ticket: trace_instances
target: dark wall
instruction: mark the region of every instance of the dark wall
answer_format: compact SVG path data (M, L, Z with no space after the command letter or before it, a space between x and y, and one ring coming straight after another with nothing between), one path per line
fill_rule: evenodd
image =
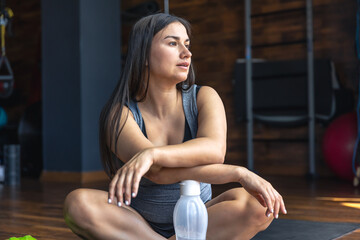
M93 171L102 169L100 158L98 140L98 121L101 110L111 93L120 75L120 6L117 0L102 2L95 0L65 1L61 0L43 0L42 5L42 20L43 52L42 56L43 66L43 126L44 170L49 171Z
M82 151L82 163L84 171L99 170L103 168L100 163L98 137L98 121L100 114L102 108L112 92L119 78L120 74L121 59L120 54L120 4L119 0L113 0L104 2L97 0L80 0L80 47L81 57L80 61L81 81L81 90L82 116L81 127L82 143L81 147ZM92 164L89 164L89 159L93 159Z
M228 125L228 150L226 158L226 162L235 164L246 165L246 132L245 125L235 122L234 95L232 81L234 74L234 63L237 58L244 58L245 39L244 20L244 1L232 0L219 1L215 0L190 0L188 1L169 1L170 13L183 17L191 22L193 29L192 50L198 83L214 87L220 95L224 103L226 109ZM354 52L356 1L328 0L313 0L314 14L314 47L316 58L329 58L334 62L342 84L347 87L355 90L356 82L357 62ZM288 13L253 19L253 44L259 46L253 49L253 57L271 60L306 59L306 45L302 43L289 45L281 45L270 47L262 47L258 45L290 41L295 41L305 39L305 11L295 11ZM291 174L300 175L307 172L307 142L297 142L285 143L269 141L269 142L255 142L255 166L260 173L273 174ZM307 127L299 127L292 129L272 129L260 124L255 124L254 131L255 137L268 138L282 138L307 139ZM252 14L297 8L304 8L306 1L302 0L289 1L285 0L252 0ZM317 125L317 155L320 172L327 175L328 171L322 160L320 149L325 126ZM123 1L123 9L125 10L145 1L133 0L131 1ZM162 8L164 1L157 1Z
M72 169L77 170L81 170L81 161L76 161L76 159L81 159L81 151L79 151L81 144L81 133L80 129L81 119L80 69L79 32L79 2L70 0L66 1L42 1L42 63L43 81L42 86L43 92L42 96L43 104L44 168L46 170L68 170Z
M244 57L244 1L232 0L196 0L180 1L170 0L170 12L183 17L190 21L193 27L192 52L197 75L197 83L205 85L209 85L215 88L223 100L227 112L228 128L228 150L226 161L230 163L245 165L246 161L244 124L235 123L233 84L232 83L235 59ZM8 112L11 120L19 120L27 105L34 101L39 91L40 67L41 14L50 15L50 10L43 10L40 0L14 1L6 1L14 12L14 37L7 37L7 54L13 68L19 95L14 101L0 101ZM357 62L354 52L356 1L328 0L313 0L314 12L315 58L328 58L334 61L341 83L355 92L357 84ZM291 174L303 174L307 168L307 143L302 142L287 144L276 142L255 143L255 165L260 173ZM88 72L81 74L80 53L70 52L71 47L70 38L74 39L79 37L58 32L54 29L53 38L62 39L61 43L56 43L53 49L65 61L57 60L52 69L59 75L54 78L63 83L70 80L69 75L90 79L88 84L84 82L70 82L71 86L76 87L85 86L83 94L76 95L71 88L67 88L57 101L64 103L72 102L66 97L71 95L80 102L71 103L79 106L85 101L85 95L92 96L91 90L85 88L96 83L95 76ZM255 45L269 44L283 41L305 39L305 13L298 11L253 20L253 40ZM305 58L305 44L297 44L285 46L261 47L253 48L253 57L274 60L299 59ZM289 1L285 0L252 0L253 14L302 7L306 4L304 0ZM290 137L297 139L307 137L307 126L293 129L272 129L260 124L255 124L255 137L270 138ZM106 52L91 39L93 33L90 26L86 31L89 42L85 43L85 49L92 49L94 53L88 52L81 57L85 62L95 58L103 59ZM320 167L326 172L326 168L322 164L320 149L321 141L325 127L317 125L317 147ZM72 136L74 143L80 144L80 138L95 138L95 132L87 133L83 130L79 133L74 132ZM70 107L62 110L63 115L73 114L73 121L82 124L80 114ZM145 1L141 0L122 1L122 9L127 9ZM108 20L108 15L102 10L96 14L105 14L100 17L94 17L89 13L87 21ZM94 118L96 114L89 112L92 104L96 105L97 99L86 98L91 104L82 110ZM70 143L60 143L60 150L55 149L53 155L58 154L73 146L63 146ZM70 9L61 9L60 5L52 14L59 13L63 18ZM123 25L123 40L126 42L130 26ZM66 129L79 130L65 120L58 126L66 125ZM73 22L67 31L73 31L80 23ZM100 79L107 78L107 72L97 73ZM56 4L56 1L43 1L45 5ZM74 5L74 1L65 1L69 6ZM94 73L98 67L92 63ZM163 1L157 0L162 9ZM94 125L83 125L87 129ZM69 64L77 59L75 65ZM63 48L65 43L70 48ZM110 53L118 51L113 48ZM88 151L89 155L96 154ZM124 51L127 44L123 44Z
M38 0L20 1L7 1L9 7L14 11L13 30L14 36L7 35L7 54L15 75L15 89L13 95L7 99L0 99L0 106L4 107L8 114L10 122L17 126L23 114L30 105L41 100L44 110L43 118L44 170L51 171L89 171L102 169L100 161L98 143L98 121L100 110L109 96L120 75L120 1L116 0L103 2L94 0L79 1L42 1Z

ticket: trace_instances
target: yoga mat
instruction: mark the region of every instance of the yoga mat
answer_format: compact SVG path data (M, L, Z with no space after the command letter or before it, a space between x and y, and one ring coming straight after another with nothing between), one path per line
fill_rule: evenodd
M328 240L340 237L351 232L360 227L360 223L346 223L324 222L304 221L298 220L294 220L278 219L273 221L269 227L264 231L257 234L252 240L285 240L289 239L294 240Z

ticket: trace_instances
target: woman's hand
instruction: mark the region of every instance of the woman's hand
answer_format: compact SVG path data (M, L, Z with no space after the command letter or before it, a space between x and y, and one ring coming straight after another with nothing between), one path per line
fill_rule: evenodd
M246 171L241 173L241 177L240 182L244 189L256 198L260 203L263 206L267 209L265 213L268 218L272 212L274 218L278 218L279 211L285 214L287 213L283 199L281 195L275 190L271 184L259 176L252 172L246 169L241 169Z
M120 168L114 176L109 186L109 198L108 200L110 204L116 195L117 201L117 205L120 207L124 201L123 201L125 197L125 204L130 205L131 201L131 197L136 197L138 190L139 184L142 177L147 173L150 168L154 163L153 150L150 148L143 150L136 154L127 162L126 162L122 168Z

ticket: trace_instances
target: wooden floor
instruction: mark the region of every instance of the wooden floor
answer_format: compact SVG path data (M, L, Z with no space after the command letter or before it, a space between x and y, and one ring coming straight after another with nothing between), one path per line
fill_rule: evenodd
M0 184L0 239L6 239L12 236L20 237L29 234L39 240L79 239L68 229L63 220L62 215L62 204L67 193L81 186L76 184L60 183L46 183L24 178L20 187L13 187L5 186ZM314 181L308 181L302 177L269 177L268 179L278 190L284 197L288 212L287 216L280 216L281 218L333 222L351 222L360 223L360 188L354 188L350 183L328 178ZM360 239L360 229L340 238L342 240L351 240ZM215 195L228 188L235 186L233 183L228 185L217 185L213 186L213 191ZM101 189L106 189L108 183L96 183L83 186Z

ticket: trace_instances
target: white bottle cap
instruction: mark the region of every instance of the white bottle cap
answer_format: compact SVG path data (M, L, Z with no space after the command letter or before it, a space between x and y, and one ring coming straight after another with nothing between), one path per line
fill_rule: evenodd
M180 191L181 195L190 196L196 196L200 195L200 183L196 181L192 180L185 180L180 183Z

